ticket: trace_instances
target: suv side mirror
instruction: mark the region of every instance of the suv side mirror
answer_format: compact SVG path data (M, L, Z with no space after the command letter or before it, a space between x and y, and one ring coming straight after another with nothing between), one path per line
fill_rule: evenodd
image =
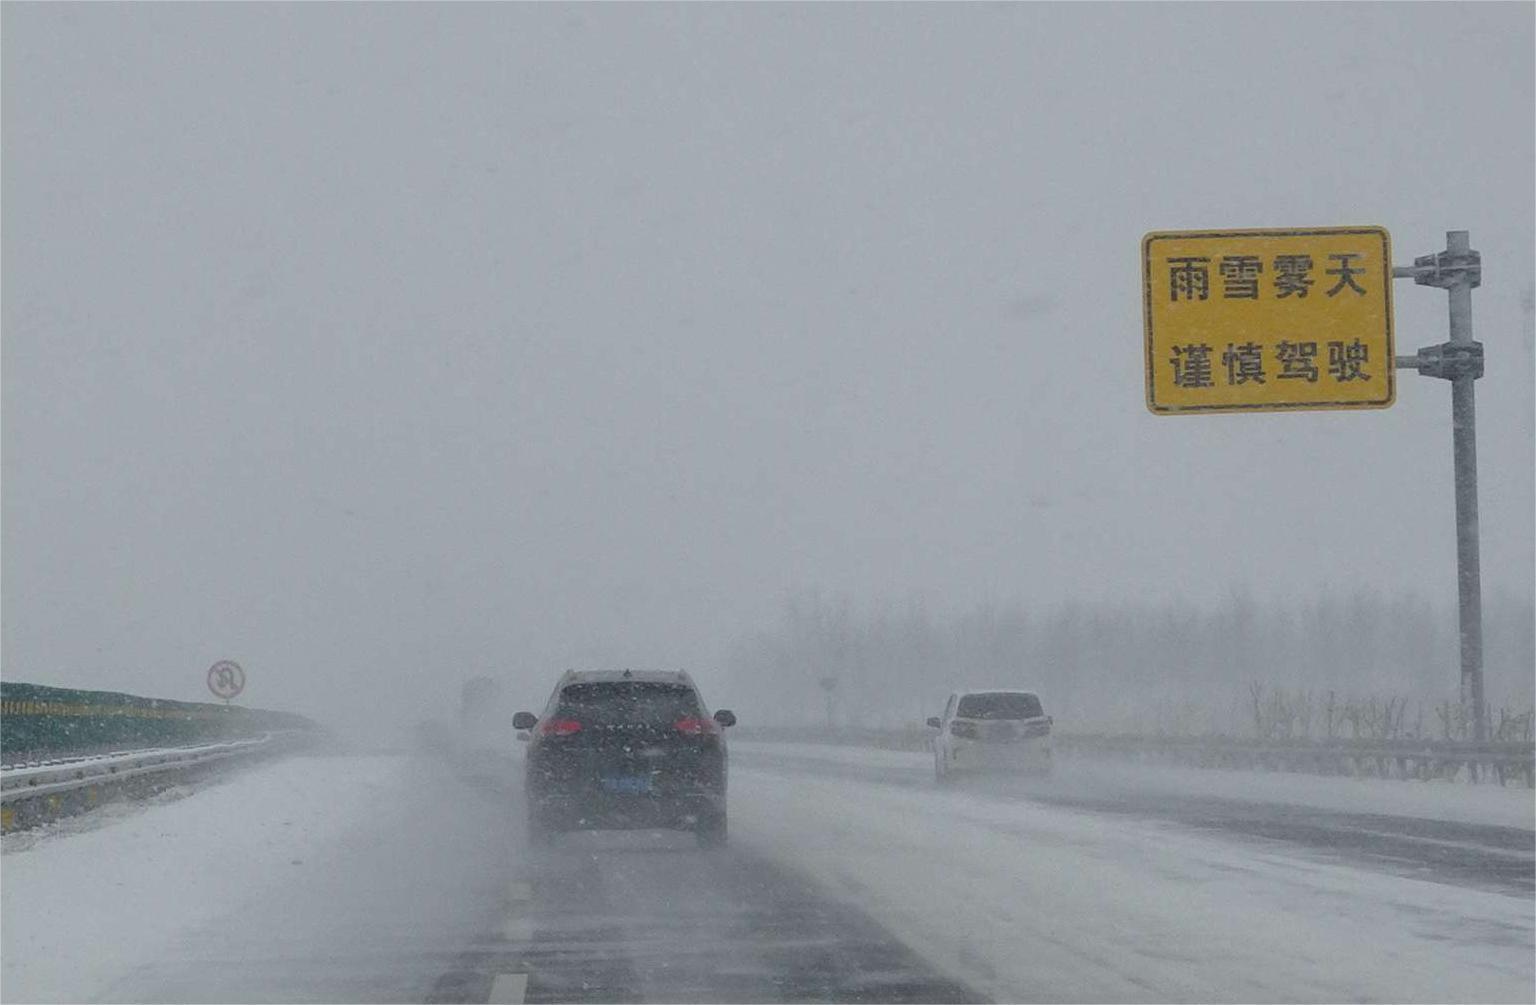
M939 717L929 717L926 721L926 725L933 728L941 728L942 723Z
M512 722L515 729L520 730L527 730L532 729L537 722L537 717L531 713L524 711L520 711L514 715Z
M735 725L737 720L733 712L725 709L720 709L715 712L713 716L714 721L723 727L729 727Z

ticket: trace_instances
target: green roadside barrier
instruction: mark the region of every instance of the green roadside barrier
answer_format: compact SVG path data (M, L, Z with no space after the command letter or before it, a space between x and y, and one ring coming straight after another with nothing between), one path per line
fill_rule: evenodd
M78 690L23 683L0 682L0 759L6 764L87 754L212 743L286 730L319 731L315 723L298 714L220 704L171 701L114 692Z

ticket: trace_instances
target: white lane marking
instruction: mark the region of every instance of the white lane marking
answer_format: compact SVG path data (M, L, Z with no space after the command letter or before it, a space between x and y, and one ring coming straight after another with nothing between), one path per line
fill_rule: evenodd
M488 1000L488 1005L522 1005L525 999L528 975L524 973L515 974L499 974L495 977Z
M507 918L503 925L502 932L505 939L510 942L519 943L528 943L532 941L533 935L533 927L531 921L524 917Z
M532 896L530 883L524 881L512 881L508 887L508 899L514 904L530 901Z

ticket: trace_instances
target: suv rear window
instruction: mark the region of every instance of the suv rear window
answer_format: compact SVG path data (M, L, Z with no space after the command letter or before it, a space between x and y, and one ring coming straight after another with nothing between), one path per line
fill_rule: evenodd
M687 685L661 682L624 681L572 684L562 690L556 716L594 725L638 723L668 727L682 718L699 716L701 711L695 691Z
M1040 700L1033 694L1003 692L965 695L961 699L956 713L958 717L987 720L1026 719L1043 715Z

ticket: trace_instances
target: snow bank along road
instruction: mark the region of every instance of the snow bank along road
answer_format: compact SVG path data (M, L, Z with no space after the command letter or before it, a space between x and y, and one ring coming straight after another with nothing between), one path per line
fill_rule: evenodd
M1500 790L1151 770L1062 763L1056 780L1031 790L992 783L938 791L922 754L740 743L732 746L732 846L701 853L686 834L571 834L550 850L525 847L517 785L462 779L441 761L404 757L302 757L254 768L194 792L172 793L148 806L111 808L5 840L0 995L6 1001L1215 1001L1530 1001L1534 998L1531 792Z

